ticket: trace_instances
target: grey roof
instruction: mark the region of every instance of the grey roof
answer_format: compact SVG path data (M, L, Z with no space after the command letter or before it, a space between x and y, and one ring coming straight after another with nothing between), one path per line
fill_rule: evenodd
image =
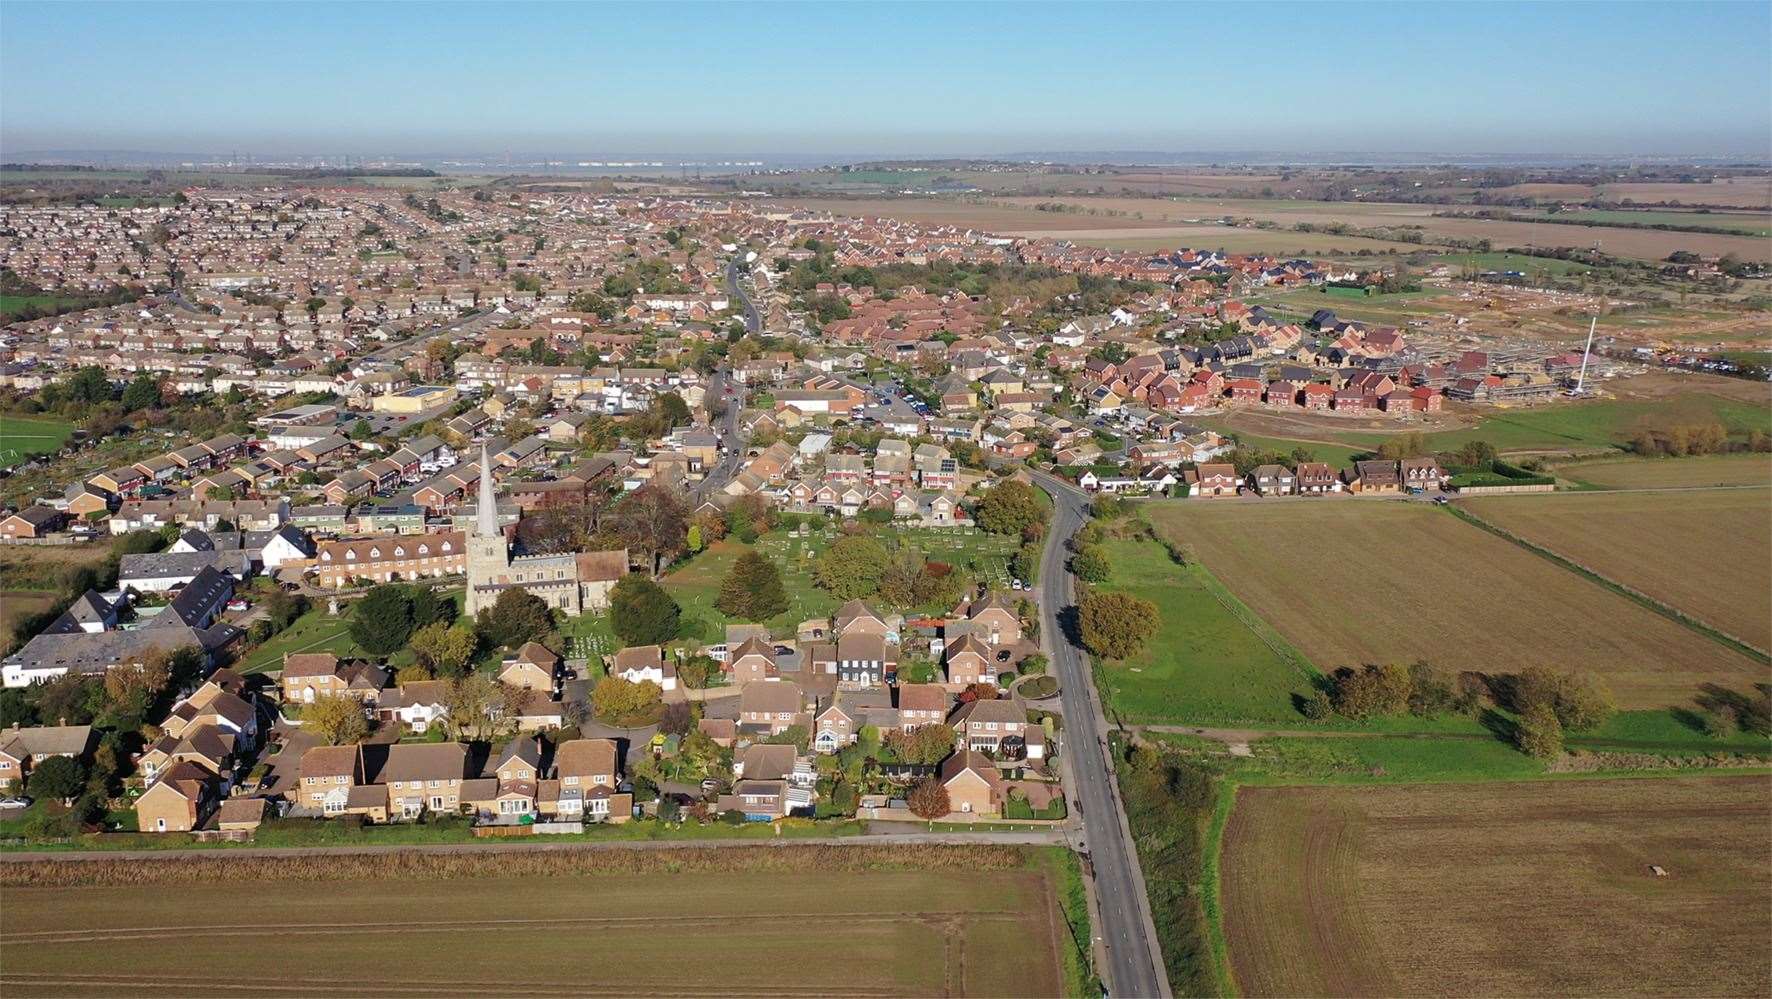
M197 576L202 570L218 568L244 577L250 569L250 557L243 551L221 551L171 552L125 555L120 558L118 578L120 582L181 576Z
M4 662L29 669L62 666L74 673L100 673L111 666L134 658L154 649L177 649L192 645L208 652L221 647L238 635L238 629L225 625L202 629L191 628L171 615L161 615L171 622L166 626L124 631L53 633L40 634L8 658Z
M162 623L175 615L181 624L191 627L202 627L208 624L208 613L219 603L229 598L234 591L234 580L212 567L204 567L179 593L171 602L168 609L146 627L150 629L170 626Z

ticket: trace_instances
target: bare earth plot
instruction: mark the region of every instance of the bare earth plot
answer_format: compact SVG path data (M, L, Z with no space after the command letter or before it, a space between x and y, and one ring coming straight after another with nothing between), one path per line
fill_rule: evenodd
M1772 648L1772 489L1739 489L1616 493L1586 492L1531 496L1488 496L1461 501L1469 510L1485 520L1618 582L1644 593L1759 648Z
M1652 489L1715 486L1772 485L1772 455L1756 453L1752 454L1711 455L1673 459L1649 458L1625 458L1604 461L1575 463L1555 469L1559 477L1606 489Z
M1148 506L1153 521L1177 540L1192 547L1222 582L1320 668L1424 659L1446 668L1508 673L1531 664L1590 670L1606 679L1622 708L1657 708L1689 701L1699 683L1714 682L1738 690L1768 677L1766 667L1583 577L1425 503L1343 498L1283 500L1186 500Z
M1039 871L879 871L833 873L683 872L637 876L470 877L435 880L305 880L90 887L7 887L0 911L0 992L10 997L136 994L424 995L799 996L1055 995L1063 990L1051 885Z
M1222 873L1225 927L1236 984L1249 996L1591 995L1763 996L1772 977L1772 840L1772 780L1758 776L1602 781L1241 789L1225 833Z

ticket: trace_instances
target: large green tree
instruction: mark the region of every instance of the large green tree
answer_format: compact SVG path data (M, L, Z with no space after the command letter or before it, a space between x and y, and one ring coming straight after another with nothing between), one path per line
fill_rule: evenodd
M660 644L676 637L681 609L660 584L640 573L630 573L617 582L611 593L611 622L613 629L626 645Z
M858 535L841 539L832 544L818 560L815 567L815 577L818 584L837 598L846 600L869 596L877 592L887 567L889 557L885 548L872 537Z
M465 627L452 627L439 622L433 622L414 631L408 642L420 662L437 673L446 676L459 676L464 672L478 645L478 636L473 629Z
M366 652L375 656L387 656L405 647L414 629L411 594L408 587L396 584L384 584L373 587L353 608L349 629L353 641Z
M552 614L545 601L524 590L512 588L502 592L492 606L483 608L476 617L476 630L495 646L515 647L548 634L553 628Z
M1123 659L1137 654L1154 634L1158 625L1158 611L1153 603L1128 594L1108 592L1090 594L1079 604L1079 626L1085 647L1094 654L1114 659Z
M789 604L779 569L771 560L754 550L747 550L736 561L726 576L715 606L729 616L747 621L763 621L787 610Z
M1043 523L1046 518L1046 511L1037 494L1037 490L1028 483L1013 479L1000 482L991 488L980 501L975 512L976 521L981 528L992 533L1020 536L1029 526Z

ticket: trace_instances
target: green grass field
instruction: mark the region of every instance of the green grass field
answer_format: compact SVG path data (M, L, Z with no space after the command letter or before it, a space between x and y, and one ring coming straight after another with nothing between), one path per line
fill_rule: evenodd
M234 668L244 674L281 669L284 655L291 653L333 652L341 656L357 655L361 652L349 634L348 606L342 608L338 617L330 616L322 604L291 623L289 628L244 655Z
M1558 213L1554 216L1541 216L1589 222L1632 225L1665 225L1700 228L1722 232L1772 237L1772 226L1765 215L1749 213L1611 210L1577 210Z
M780 567L791 607L766 623L776 636L790 635L799 622L831 614L841 603L816 586L813 576L815 561L840 535L815 532L805 538L778 530L759 537L756 547ZM1009 584L1008 561L1015 551L1015 541L967 528L918 528L894 527L876 529L882 540L894 537L933 560L950 563L959 571L999 588ZM705 623L703 639L714 640L732 620L713 606L724 578L746 546L730 539L718 542L662 580L682 608L684 618Z
M1736 435L1755 430L1772 433L1772 408L1705 392L1682 392L1663 399L1606 399L1583 402L1557 402L1539 407L1491 411L1474 425L1424 434L1427 445L1435 451L1455 450L1471 440L1485 440L1501 452L1524 453L1593 451L1625 445L1638 430L1678 423L1720 422ZM1312 432L1309 439L1272 437L1250 434L1238 428L1233 420L1207 418L1201 422L1221 431L1233 431L1253 446L1286 452L1300 446L1315 450L1319 459L1345 465L1354 453L1371 451L1390 436L1383 433L1338 430L1325 419L1321 432Z
M1309 665L1285 640L1241 605L1202 565L1177 566L1157 542L1143 540L1104 542L1114 575L1102 588L1131 593L1158 606L1160 630L1140 655L1122 662L1101 661L1096 668L1100 685L1108 698L1109 713L1131 723L1296 724L1300 719L1292 698L1310 692Z
M29 417L0 415L0 468L10 467L24 461L29 456L54 452L63 445L74 429L73 423L53 417ZM0 313L11 308L10 302L19 298L15 296L0 296Z
M1246 447L1257 450L1274 451L1285 454L1301 447L1311 451L1316 460L1329 463L1338 467L1350 466L1357 455L1367 454L1383 439L1377 436L1369 443L1330 444L1262 436L1229 426L1222 421L1209 418L1198 421L1203 425L1224 433L1235 433L1239 441ZM1337 437L1351 437L1345 434Z

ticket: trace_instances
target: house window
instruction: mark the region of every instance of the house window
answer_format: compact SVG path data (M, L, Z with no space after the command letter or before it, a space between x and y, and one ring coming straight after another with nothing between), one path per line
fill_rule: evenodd
M441 796L432 796L430 799L430 804L433 809L440 809L444 807L444 798Z

